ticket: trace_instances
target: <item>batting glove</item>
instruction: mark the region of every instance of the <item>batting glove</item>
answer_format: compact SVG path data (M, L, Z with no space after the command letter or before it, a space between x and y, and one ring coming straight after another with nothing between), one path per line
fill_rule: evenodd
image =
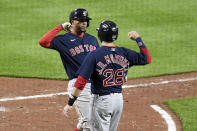
M63 29L63 30L68 31L72 30L71 29L71 25L70 22L66 22L62 24L61 25Z

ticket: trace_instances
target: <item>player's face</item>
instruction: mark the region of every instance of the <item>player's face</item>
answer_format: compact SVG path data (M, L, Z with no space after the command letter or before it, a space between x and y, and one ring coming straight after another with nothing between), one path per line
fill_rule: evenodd
M87 25L87 21L85 20L74 20L72 26L76 32L77 34L81 34L85 32L86 32Z

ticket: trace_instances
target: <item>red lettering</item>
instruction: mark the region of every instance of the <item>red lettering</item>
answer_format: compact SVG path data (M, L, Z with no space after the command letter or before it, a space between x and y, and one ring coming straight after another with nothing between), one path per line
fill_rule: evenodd
M94 49L94 48L91 44L89 47L90 51L93 51Z
M125 80L124 77L124 69L118 69L115 73L115 77L114 81L116 85L122 85Z
M77 54L80 54L80 50L79 47L75 47L75 52L76 50Z
M119 55L115 54L115 58L114 63L117 63L118 65Z
M126 79L124 75L124 69L123 68L121 69L116 70L115 75L114 72L112 69L106 69L103 73L104 76L107 77L107 78L103 80L103 85L105 86L120 85L122 85L125 81L126 83Z
M75 50L72 48L69 50L72 55L73 56L77 55L76 54Z
M114 73L113 70L114 69L108 69L104 71L103 75L106 77L107 77L107 78L103 80L103 84L106 88L106 86L110 86L114 85L114 84L113 80L112 82L110 82L113 78ZM109 74L109 75L108 76L108 74Z
M84 50L82 46L83 45L79 45L80 52L84 52Z
M109 56L107 56L109 55L105 56L105 59L107 64L111 63Z
M89 52L89 45L88 46L87 44L83 46L85 47L87 52Z
M114 63L114 59L113 54L110 54L111 62Z
M101 75L104 69L105 69L107 65L102 63L103 62L98 62L97 65L102 69L96 69L99 73L99 75Z

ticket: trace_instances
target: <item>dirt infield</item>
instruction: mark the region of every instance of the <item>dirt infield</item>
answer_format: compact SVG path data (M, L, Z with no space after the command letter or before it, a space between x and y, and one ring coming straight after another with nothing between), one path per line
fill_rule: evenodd
M63 81L53 80L34 79L22 78L14 78L0 77L0 131L73 131L74 127L77 122L77 116L75 111L71 112L73 116L69 119L65 118L62 113L63 107L68 96L64 94L55 94L57 93L66 92L67 82ZM125 85L135 85L132 87L123 89L124 103L124 108L123 112L119 126L118 131L168 131L168 126L165 120L161 116L161 115L152 108L151 109L151 105L157 105L167 112L172 118L176 125L177 131L182 131L182 127L180 121L173 112L168 109L162 102L169 99L173 99L197 96L197 73L187 73L185 74L173 75L149 78L136 79L130 80ZM4 99L9 98L11 99Z

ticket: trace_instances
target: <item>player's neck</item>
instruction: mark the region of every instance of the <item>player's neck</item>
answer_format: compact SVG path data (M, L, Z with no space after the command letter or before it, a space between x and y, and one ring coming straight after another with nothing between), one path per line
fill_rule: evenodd
M108 42L102 41L102 46L114 46L116 45L112 42Z
M84 36L84 32L80 32L80 33L75 30L71 28L71 33L72 33L80 37L83 36Z

